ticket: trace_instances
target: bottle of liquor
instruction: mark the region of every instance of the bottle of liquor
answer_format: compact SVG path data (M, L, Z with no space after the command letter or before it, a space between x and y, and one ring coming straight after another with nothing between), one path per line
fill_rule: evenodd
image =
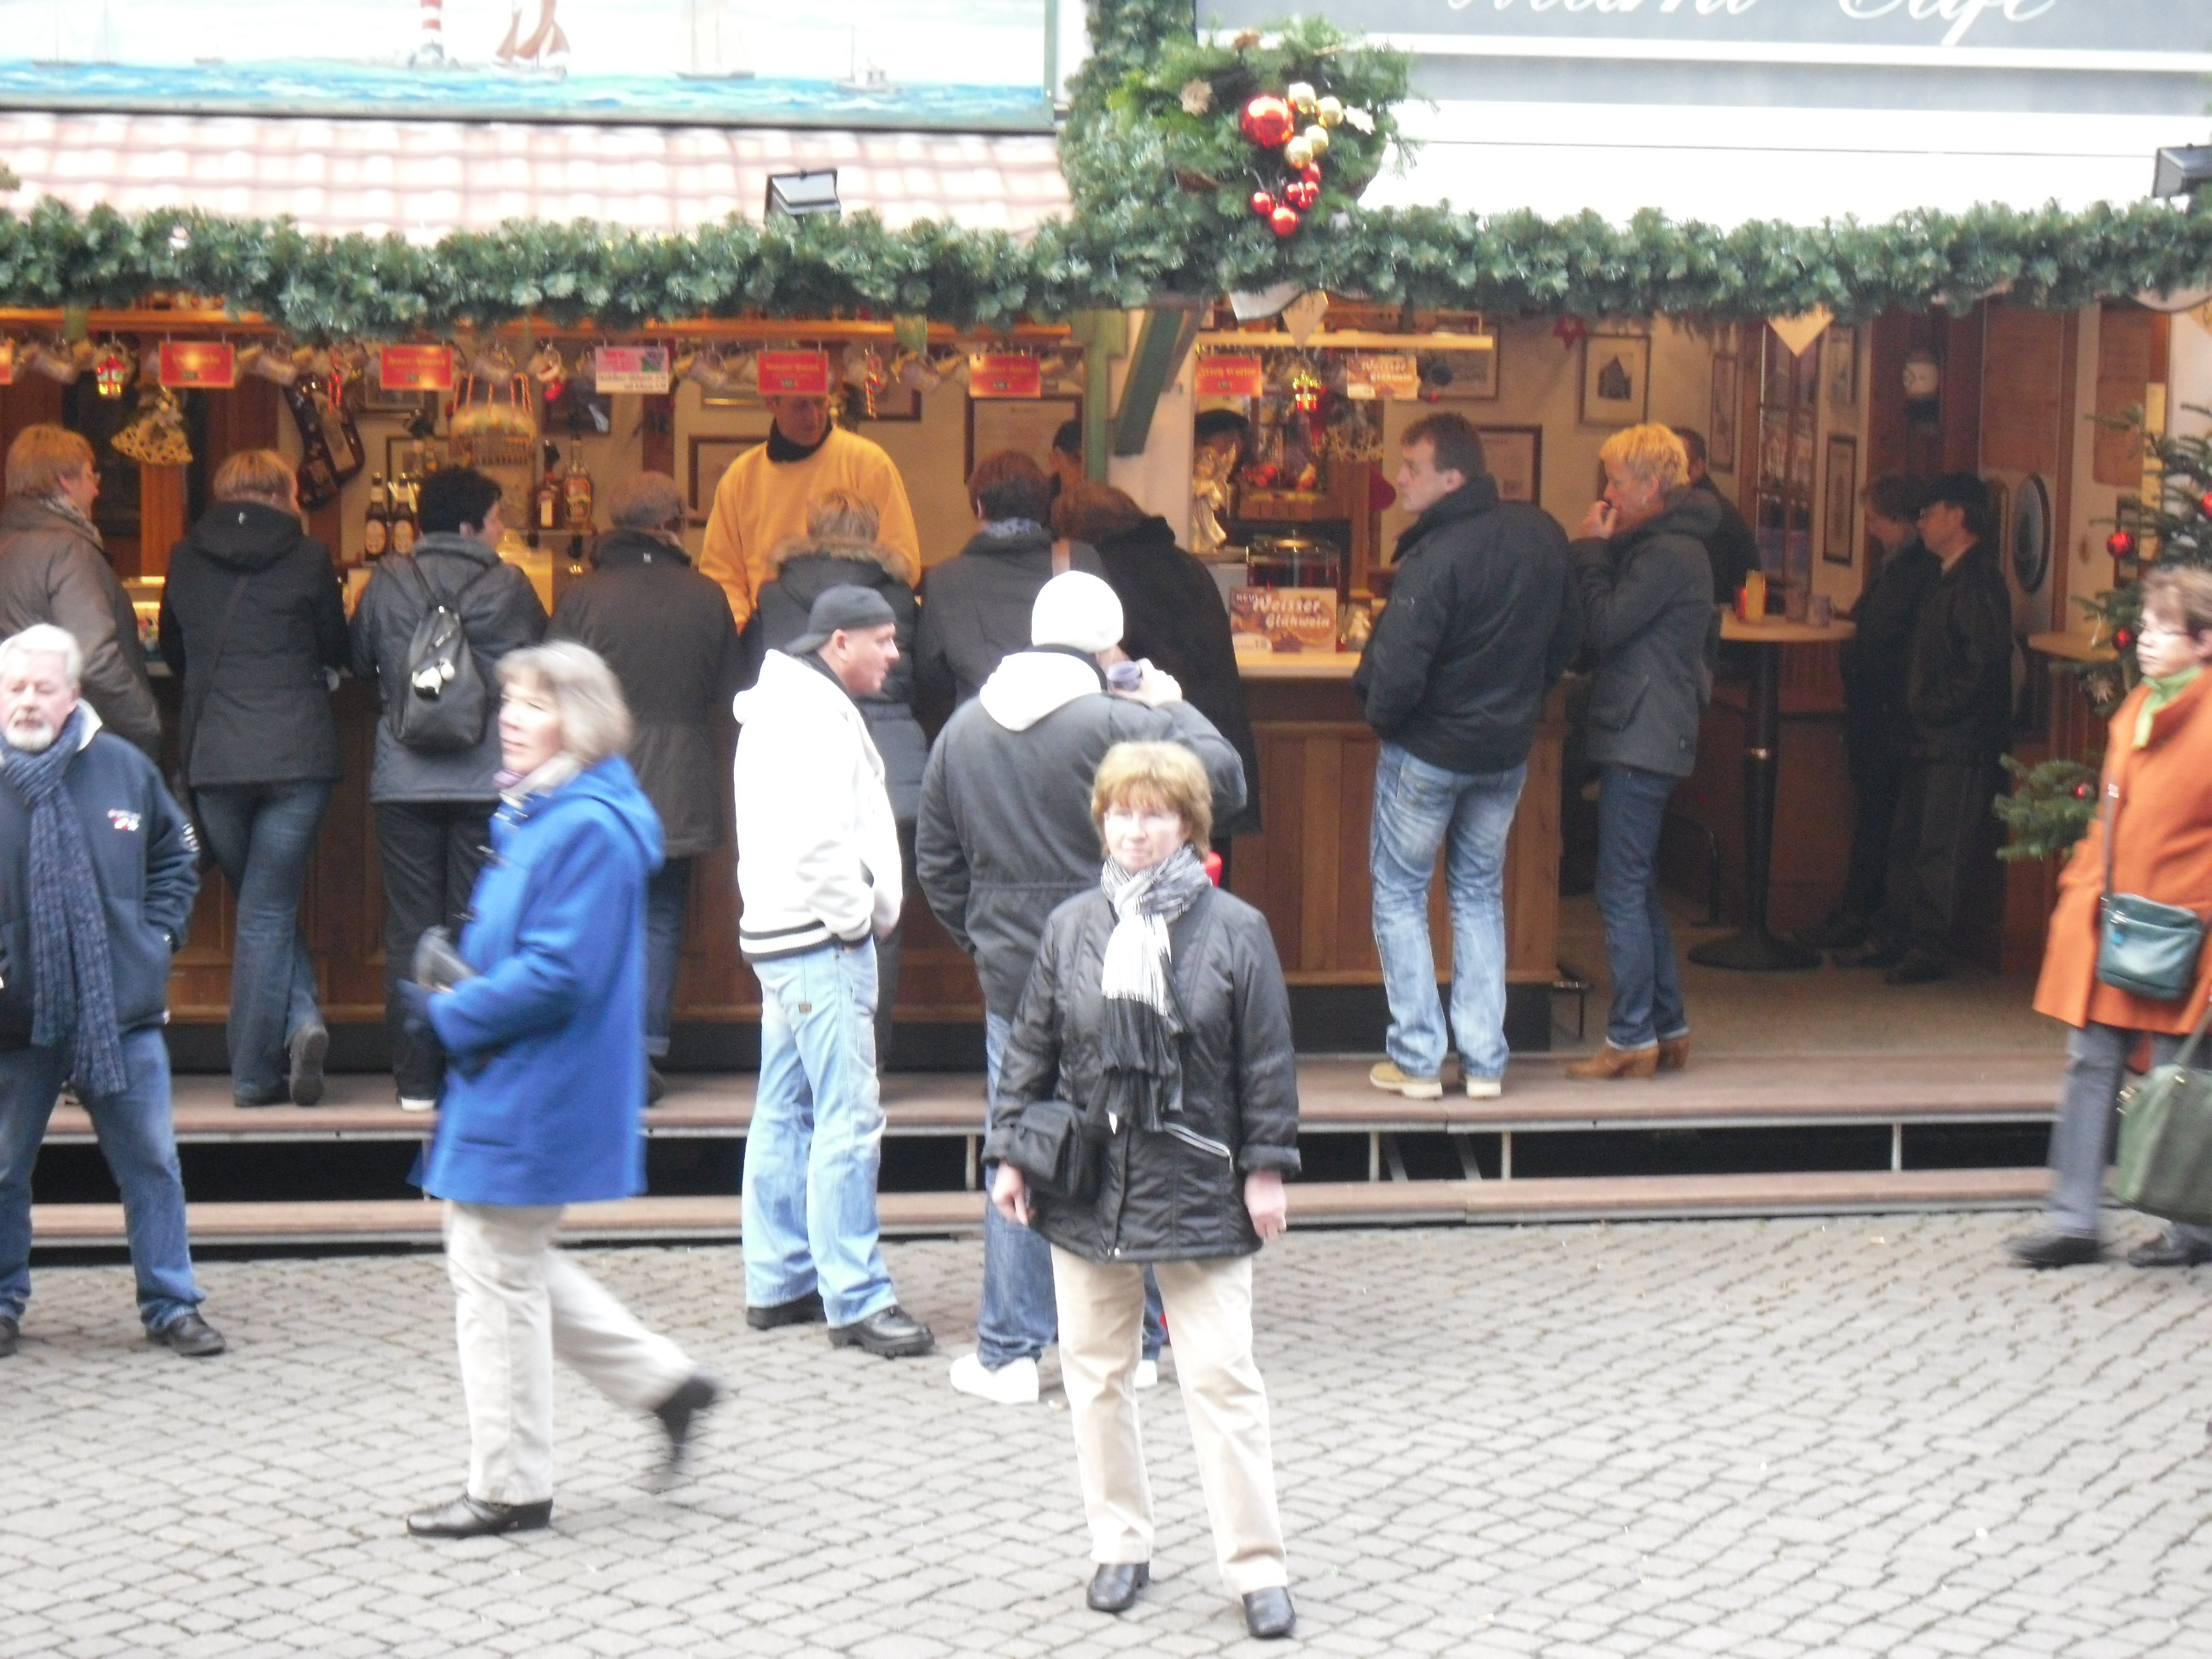
M387 502L385 477L380 473L374 474L363 527L362 547L365 560L371 562L380 560L390 548L390 509Z
M413 552L419 526L416 514L412 482L404 473L395 481L390 508L390 550L396 555L409 556Z
M565 516L567 524L580 534L589 534L593 528L594 509L592 481L586 465L580 444L573 445L565 482Z
M559 453L550 441L544 445L539 484L537 490L531 544L550 544L562 526L564 495Z

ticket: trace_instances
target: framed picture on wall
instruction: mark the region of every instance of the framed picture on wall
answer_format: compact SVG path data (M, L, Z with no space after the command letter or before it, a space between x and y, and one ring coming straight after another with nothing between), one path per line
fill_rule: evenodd
M1831 434L1827 442L1826 472L1826 505L1821 552L1826 562L1847 567L1854 562L1856 547L1853 538L1857 501L1856 439L1847 434Z
M1030 455L1042 467L1046 467L1054 434L1065 422L1081 419L1083 399L1076 396L1053 396L1033 398L969 398L966 458L963 477L972 473L979 459L1011 448Z
M1480 426L1475 428L1482 446L1485 465L1497 483L1502 501L1537 505L1540 501L1542 428L1534 426Z
M1433 392L1439 401L1495 401L1500 397L1498 363L1501 351L1494 347L1488 350L1452 350L1420 353L1417 361L1424 398Z
M1641 423L1648 417L1651 341L1649 334L1592 334L1583 338L1578 420L1584 426L1621 428Z
M1707 429L1709 471L1732 474L1736 470L1741 389L1739 360L1734 354L1719 354L1712 359L1710 412Z
M741 454L765 441L772 423L764 409L757 425L745 429L692 434L690 437L686 489L687 517L691 524L704 525L711 510L716 489L727 469Z
M1856 327L1832 326L1826 336L1825 358L1827 372L1827 398L1831 404L1843 408L1855 408L1858 401L1858 336Z

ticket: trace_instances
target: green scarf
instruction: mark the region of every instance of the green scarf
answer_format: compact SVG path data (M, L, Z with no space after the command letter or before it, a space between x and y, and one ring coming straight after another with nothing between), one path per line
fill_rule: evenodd
M2162 677L2146 677L2144 683L2151 689L2138 713L2134 734L2133 746L2139 750L2148 745L2156 714L2177 699L2203 672L2203 665L2191 665L2172 675Z

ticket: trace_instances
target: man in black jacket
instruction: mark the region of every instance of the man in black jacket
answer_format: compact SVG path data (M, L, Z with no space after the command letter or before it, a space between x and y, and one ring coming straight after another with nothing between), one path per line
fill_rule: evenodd
M221 1353L224 1340L202 1319L187 1242L185 1202L173 1133L169 1068L164 1034L170 961L185 939L198 884L196 845L188 823L145 755L109 733L81 693L84 653L66 629L40 623L0 643L0 1358L14 1352L30 1289L31 1174L62 1084L73 1079L120 1191L142 1322L152 1339L189 1358Z
M1756 533L1736 506L1711 478L1708 467L1708 447L1703 434L1688 427L1671 428L1682 444L1688 461L1690 487L1711 499L1720 508L1716 527L1701 538L1711 567L1714 603L1731 605L1748 574L1761 568Z
M2012 712L2013 618L2010 596L1988 536L1991 501L1987 487L1972 473L1956 472L1935 480L1917 520L1920 539L1942 566L1920 606L1905 664L1904 706L1908 726L1906 760L1892 834L1886 898L1866 944L1832 958L1839 965L1886 967L1887 983L1909 986L1942 978L1962 886L1985 842Z
M1447 1036L1427 920L1427 895L1439 849L1449 839L1447 874L1455 946L1451 1024L1469 1097L1498 1097L1507 1061L1503 877L1504 852L1543 701L1579 647L1581 616L1565 533L1539 507L1501 502L1474 430L1461 416L1437 413L1418 421L1405 433L1396 484L1401 506L1419 515L1397 543L1392 592L1352 681L1382 744L1376 779L1370 849L1374 927L1392 1016L1385 1059L1370 1072L1374 1086L1413 1098L1440 1098Z

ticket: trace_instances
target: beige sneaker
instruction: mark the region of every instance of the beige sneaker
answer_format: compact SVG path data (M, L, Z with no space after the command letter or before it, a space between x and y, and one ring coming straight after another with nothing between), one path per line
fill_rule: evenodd
M1430 1100L1441 1098L1443 1088L1438 1077L1416 1077L1407 1074L1394 1062L1386 1060L1375 1065L1369 1073L1370 1084L1378 1089L1413 1099Z
M1501 1097L1503 1093L1503 1079L1481 1077L1471 1074L1463 1074L1463 1084L1466 1095L1469 1099L1484 1100L1494 1100Z

